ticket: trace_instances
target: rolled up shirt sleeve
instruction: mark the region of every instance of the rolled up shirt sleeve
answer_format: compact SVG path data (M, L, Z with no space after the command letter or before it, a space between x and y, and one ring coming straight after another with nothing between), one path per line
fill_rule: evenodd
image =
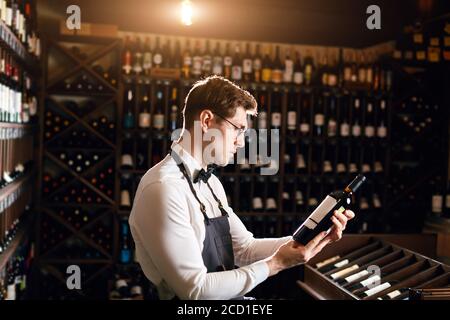
M264 260L256 261L258 257L265 256L276 244L267 245L257 244L247 239L242 239L242 233L238 238L240 251L250 260L255 260L255 262L234 270L208 273L203 261L200 246L190 219L188 199L178 191L179 185L163 181L158 181L147 185L136 197L133 206L134 213L130 219L131 231L137 247L144 251L158 270L162 278L180 299L230 299L247 293L269 276L269 269L267 264ZM258 252L253 254L249 252L252 248ZM138 259L145 259L141 255ZM232 222L235 226L238 222Z

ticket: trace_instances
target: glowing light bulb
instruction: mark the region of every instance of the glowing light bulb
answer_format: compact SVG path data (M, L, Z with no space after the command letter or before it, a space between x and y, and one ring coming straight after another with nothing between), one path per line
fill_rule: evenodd
M181 23L186 26L188 26L192 25L192 18L193 12L192 5L191 1L187 0L183 0L181 4Z

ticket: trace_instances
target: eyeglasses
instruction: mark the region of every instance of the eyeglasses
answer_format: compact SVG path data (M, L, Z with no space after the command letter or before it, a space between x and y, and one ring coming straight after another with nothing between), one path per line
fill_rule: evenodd
M230 124L237 129L237 138L239 137L246 132L246 129L244 128L239 127L227 119L223 116L215 112L211 112L214 114L218 116L229 123Z

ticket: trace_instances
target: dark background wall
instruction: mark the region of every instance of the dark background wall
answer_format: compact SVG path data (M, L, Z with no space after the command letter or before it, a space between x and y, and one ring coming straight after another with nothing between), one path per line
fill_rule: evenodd
M389 40L394 40L403 26L414 21L415 16L427 19L441 15L445 12L450 12L450 0L371 0L220 0L191 0L200 13L196 22L190 27L181 26L177 17L180 1L170 0L38 0L41 27L48 32L58 32L57 19L65 18L67 5L74 4L80 5L82 22L92 22L118 25L120 30L198 37L307 44L337 46L362 47ZM381 7L382 29L373 31L366 29L366 8L373 3Z

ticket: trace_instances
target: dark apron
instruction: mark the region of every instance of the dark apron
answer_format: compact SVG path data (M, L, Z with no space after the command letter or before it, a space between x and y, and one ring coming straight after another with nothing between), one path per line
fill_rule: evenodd
M223 207L221 201L217 198L208 182L206 183L210 190L214 198L217 202L222 215L220 217L210 218L206 215L206 206L200 201L194 188L191 180L180 158L180 161L176 161L179 168L183 174L187 181L193 194L200 205L200 210L204 216L205 230L205 238L203 243L202 258L208 273L213 272L232 270L236 268L234 262L234 256L230 231L230 225L228 219L228 213ZM233 300L243 300L245 297L240 296L232 299ZM173 158L178 158L178 154L172 153ZM174 299L179 299L176 295Z

